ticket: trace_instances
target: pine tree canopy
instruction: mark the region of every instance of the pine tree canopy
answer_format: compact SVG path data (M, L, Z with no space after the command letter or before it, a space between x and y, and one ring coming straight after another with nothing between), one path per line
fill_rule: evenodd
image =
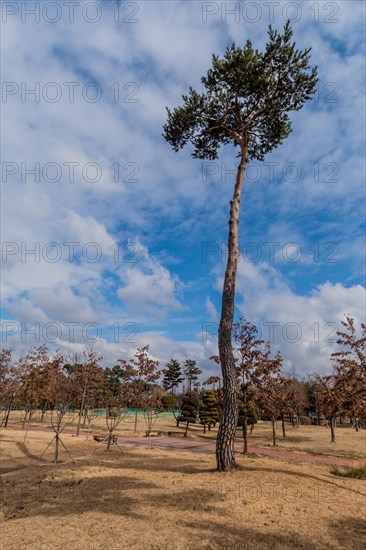
M269 26L269 39L263 52L253 48L251 41L247 41L243 48L234 44L227 48L223 58L213 54L212 59L212 66L201 80L203 90L201 94L190 87L188 95L183 95L183 106L171 110L167 108L168 120L164 127L163 135L176 152L189 143L193 145L192 157L199 159L217 160L219 147L226 144L246 146L249 159L263 160L265 155L277 147L291 132L291 123L288 112L300 110L307 99L313 95L318 80L316 67L309 68L310 49L298 50L292 39L293 32L288 20L281 35Z

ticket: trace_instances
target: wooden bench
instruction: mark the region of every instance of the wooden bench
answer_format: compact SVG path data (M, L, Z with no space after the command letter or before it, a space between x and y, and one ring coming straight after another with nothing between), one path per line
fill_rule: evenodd
M95 441L100 442L108 442L109 438L109 436L104 436L94 435L93 438ZM116 444L117 442L117 436L112 436L111 444Z
M148 437L150 434L150 437L161 437L162 433L161 431L155 430L150 430L152 431L147 430L145 436L146 437Z
M175 432L169 431L168 434L169 437L186 437L186 436L185 432Z

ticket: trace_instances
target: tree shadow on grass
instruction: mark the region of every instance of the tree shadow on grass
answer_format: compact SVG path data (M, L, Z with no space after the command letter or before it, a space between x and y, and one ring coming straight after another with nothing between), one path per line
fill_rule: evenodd
M221 491L218 483L203 484L185 487L183 479L169 487L138 480L135 475L95 476L85 467L85 472L75 464L70 469L63 465L59 468L40 469L38 477L29 475L30 483L5 486L5 517L10 520L36 516L46 518L72 516L76 517L89 512L107 514L119 518L126 518L138 521L128 529L144 529L147 538L158 527L154 522L154 510L159 522L159 530L170 525L160 518L179 517L176 527L177 535L191 541L186 550L258 550L299 550L335 550L341 548L363 548L362 541L366 533L366 522L357 518L348 518L329 525L328 533L323 533L321 542L291 531L291 523L283 531L268 515L263 517L263 527L250 527L250 509L242 517L242 523L233 524L232 505L220 505L220 501L226 500L228 495ZM100 525L100 537L107 533L110 525L107 520ZM229 480L234 489L237 479L218 474L218 478ZM163 548L174 548L172 541L165 540ZM97 470L104 466L98 462L91 467ZM84 478L87 473L92 477Z
M361 550L362 549L366 549L366 520L358 518L349 517L336 521L330 522L330 531L337 541L340 548L349 548L350 540L352 541L352 548Z
M249 466L242 466L243 471L262 472L266 472L274 474L284 474L288 476L297 477L301 477L314 480L317 482L326 484L347 491L366 497L366 493L356 490L350 487L345 486L337 483L331 479L325 479L322 477L315 476L315 475L299 471L295 471L283 469L276 467L272 468ZM330 475L331 476L330 472L326 472ZM360 487L361 490L361 484Z
M248 550L326 550L339 550L338 546L329 541L327 544L319 544L310 538L304 537L295 532L291 532L290 528L285 532L277 530L276 532L270 531L266 532L266 524L262 531L244 526L222 525L216 522L212 522L208 525L203 525L198 522L184 522L184 526L192 531L203 539L203 545L198 546L196 550L239 550L243 549Z
M24 442L15 442L18 449L27 457L34 459L38 459L39 455L40 454L36 454L32 453Z
M61 516L91 512L109 513L137 519L146 519L144 515L135 512L136 504L141 501L142 493L155 491L157 487L154 483L142 482L137 480L133 477L123 476L102 476L92 478L66 479L59 481L55 479L41 480L12 484L6 484L2 491L2 501L5 518L9 519L40 516L44 517Z
M98 462L101 466L119 469L134 469L138 468L138 462L143 463L144 470L151 472L169 472L187 474L200 474L210 472L215 472L216 470L209 465L203 466L199 466L196 460L188 460L185 458L174 458L173 462L170 458L169 462L160 456L147 455L150 451L146 449L146 455L140 455L138 456L126 453L122 455L120 460L116 461L115 456L113 457L106 452L103 458L100 453L98 456Z

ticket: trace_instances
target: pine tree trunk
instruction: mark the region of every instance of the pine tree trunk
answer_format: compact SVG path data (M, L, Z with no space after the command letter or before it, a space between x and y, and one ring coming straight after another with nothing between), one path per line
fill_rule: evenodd
M189 424L188 420L186 423L186 429L184 435L184 437L187 437L188 430Z
M223 407L222 416L217 437L216 450L217 470L222 471L228 471L236 466L234 445L238 415L237 394L237 378L232 348L232 327L234 315L235 286L239 253L238 230L241 193L243 185L245 168L247 160L247 149L243 144L241 159L238 168L233 198L231 202L229 226L228 251L228 257L223 287L221 316L218 334L218 343L223 382Z

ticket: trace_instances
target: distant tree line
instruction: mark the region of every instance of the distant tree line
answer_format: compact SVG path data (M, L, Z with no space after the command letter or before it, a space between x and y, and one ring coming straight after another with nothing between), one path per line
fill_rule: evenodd
M45 346L39 346L14 361L11 349L2 349L0 356L0 426L6 427L13 409L23 410L23 428L28 424L36 412L42 422L46 412L68 407L78 411L77 435L87 422L92 410L99 409L135 408L135 429L137 433L138 409L149 410L156 408L174 410L177 426L183 423L186 435L190 424L201 424L205 432L220 423L223 406L223 394L220 376L210 376L202 385L197 381L201 372L195 360L188 358L181 363L173 358L159 371L159 362L150 356L148 346L138 349L131 360L119 359L114 367L102 368L101 357L91 351L76 355L71 359L59 351L53 353ZM233 349L237 379L237 395L239 407L237 423L242 429L244 444L243 453L248 453L248 436L259 419L270 420L272 427L272 443L276 446L278 421L282 422L282 437L286 437L286 421L298 426L300 421L310 423L325 423L330 427L331 439L335 443L336 422L350 422L356 431L366 424L366 328L363 323L357 332L353 319L348 315L342 323L343 329L338 332L338 350L331 355L333 373L325 376L315 374L302 380L283 375L281 353L273 355L270 343L260 339L255 325L242 318L233 327ZM219 356L211 356L212 360L219 364Z

